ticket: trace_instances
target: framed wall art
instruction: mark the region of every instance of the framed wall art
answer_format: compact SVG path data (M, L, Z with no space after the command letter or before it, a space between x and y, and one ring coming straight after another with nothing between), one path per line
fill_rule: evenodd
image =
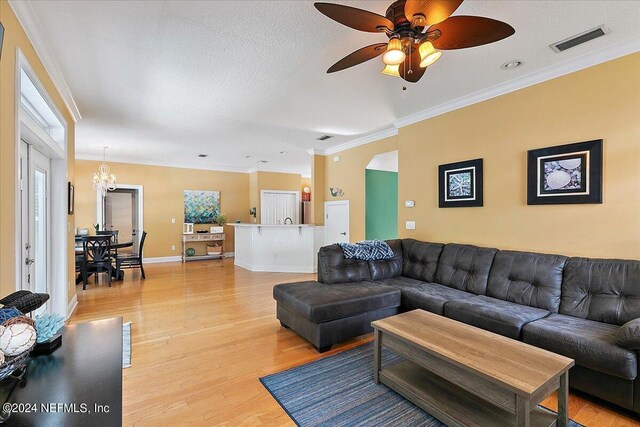
M479 207L483 206L483 159L476 159L472 160L447 164L439 166L439 207L443 208L456 207Z
M184 190L184 223L203 224L212 224L220 212L220 191L210 191Z
M527 205L565 204L602 203L603 140L598 140L583 142L532 150L528 150L527 175Z

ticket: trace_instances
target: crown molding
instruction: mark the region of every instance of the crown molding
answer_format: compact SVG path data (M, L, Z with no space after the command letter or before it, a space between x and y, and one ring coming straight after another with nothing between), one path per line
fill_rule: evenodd
M368 135L324 150L313 149L307 150L311 154L331 155L352 148L374 142L397 134L399 128L403 127L477 103L512 92L584 69L640 51L640 39L636 38L557 64L529 74L444 103L404 117L393 123L394 128Z
M242 173L246 174L250 173L251 169L234 167L214 166L209 167L205 166L196 166L192 163L168 162L157 162L138 158L122 156L109 156L107 163L111 164L115 163L132 164L151 166L166 167L185 169L202 170L223 172ZM99 155L76 153L75 160L103 161L103 157Z
M491 87L407 116L396 121L394 125L398 128L406 126L440 115L477 103L512 92L549 80L556 78L624 56L640 51L640 39L634 39L587 54L505 82Z
M314 148L310 148L312 149L308 149L307 152L310 155L326 155L326 150L324 149Z
M328 148L324 150L322 155L329 155L333 154L349 149L364 145L386 138L398 135L398 127L393 127L361 137L345 143Z
M82 117L72 94L61 71L44 46L45 46L44 39L39 30L39 26L30 2L14 0L7 0L20 24L25 32L38 57L62 99L74 122L77 123Z

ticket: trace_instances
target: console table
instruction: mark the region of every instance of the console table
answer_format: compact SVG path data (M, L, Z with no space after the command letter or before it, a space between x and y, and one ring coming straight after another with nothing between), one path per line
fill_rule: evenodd
M43 355L30 358L23 383L16 385L4 380L0 387L0 396L5 397L10 392L9 402L17 408L3 425L12 426L122 426L122 318L114 318L64 326L62 336L62 346L49 355Z
M225 248L225 233L184 233L182 236L182 262L200 260L224 258ZM219 254L208 255L210 254L201 255L187 256L186 252L188 243L210 243L214 241L221 250Z

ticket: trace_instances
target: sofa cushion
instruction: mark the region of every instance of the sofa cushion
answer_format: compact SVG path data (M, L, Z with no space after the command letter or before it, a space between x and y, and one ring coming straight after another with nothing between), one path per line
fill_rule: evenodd
M473 298L448 302L445 304L444 313L446 317L456 320L505 336L518 340L521 336L521 330L523 326L532 321L546 317L551 313L547 310L522 305L485 296L474 296Z
M640 350L640 318L637 318L626 323L617 330L615 335L617 344L625 348L633 350Z
M476 295L434 283L428 283L402 276L381 281L381 283L401 290L401 309L405 311L417 309L421 309L442 315L444 314L444 304L450 301L470 298Z
M394 256L390 259L376 260L368 261L371 279L375 281L387 278L395 277L400 275L402 271L403 256L402 247L402 241L398 239L386 241L393 252Z
M559 312L572 316L617 325L621 325L640 316L640 261L604 259L570 258L565 265L562 289L562 297Z
M557 314L559 308L564 265L568 257L563 256L513 251L499 251L495 256L490 272L487 287L487 295L495 298L520 304L545 309Z
M553 314L545 318L525 325L523 329L523 341L533 345L574 359L578 365L628 380L634 380L637 375L637 359L636 352L616 345L615 334L619 327L613 325L559 314Z
M392 287L377 283L365 282L358 282L328 285L313 281L282 284L274 286L273 293L274 299L279 303L308 320L315 323L324 322L348 317L358 314L385 308L396 307L400 306L400 291Z
M367 261L352 259L345 259L343 250L339 245L335 244L320 248L318 255L318 281L326 284L356 282L370 280L369 266Z
M446 244L443 249L439 260L434 282L461 290L481 295L485 294L490 269L495 255L498 250L493 248L483 248L471 245L453 244Z
M402 275L414 279L420 280L426 282L433 282L439 259L444 245L437 243L422 242L412 239L402 239L403 255L403 260Z

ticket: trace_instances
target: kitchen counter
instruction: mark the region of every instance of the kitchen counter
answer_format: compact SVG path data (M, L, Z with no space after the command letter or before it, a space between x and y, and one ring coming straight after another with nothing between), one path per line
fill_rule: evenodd
M261 224L237 223L229 225L235 226L235 265L253 271L279 272L312 273L316 272L317 266L317 253L323 242L324 227L311 224Z

